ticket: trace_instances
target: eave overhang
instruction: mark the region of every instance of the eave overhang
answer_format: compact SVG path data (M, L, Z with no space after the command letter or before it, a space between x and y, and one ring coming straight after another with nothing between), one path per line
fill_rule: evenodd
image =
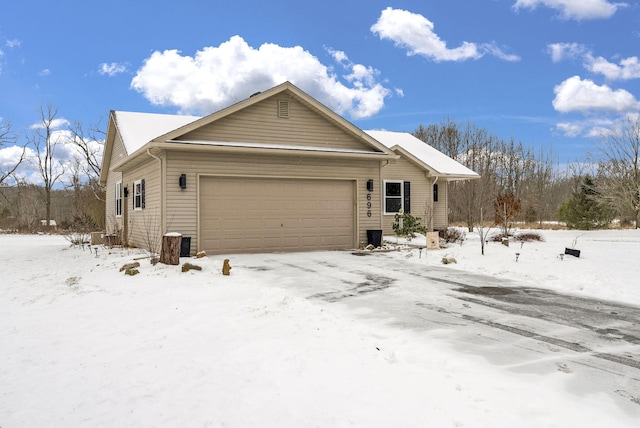
M388 160L399 159L400 156L391 152L355 150L326 147L282 145L265 144L246 142L200 141L171 140L164 142L150 142L126 158L112 166L112 170L120 171L128 164L134 162L142 156L147 156L151 153L156 154L161 151L179 151L193 153L224 153L254 155L287 156L296 156L319 157L384 161Z

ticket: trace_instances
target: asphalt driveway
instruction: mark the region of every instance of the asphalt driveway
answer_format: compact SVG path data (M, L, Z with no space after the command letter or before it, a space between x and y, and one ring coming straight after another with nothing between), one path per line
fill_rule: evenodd
M385 322L399 328L443 336L461 352L477 355L512 370L536 372L551 369L575 374L578 383L587 380L597 386L598 391L625 397L630 411L640 412L640 308L620 304L565 295L500 278L471 274L444 267L436 267L404 262L385 253L345 253L344 257L327 259L326 253L309 253L303 257L303 265L290 263L287 254L266 255L263 259L246 259L243 267L277 277L276 283L296 294L321 303L342 306L350 316Z

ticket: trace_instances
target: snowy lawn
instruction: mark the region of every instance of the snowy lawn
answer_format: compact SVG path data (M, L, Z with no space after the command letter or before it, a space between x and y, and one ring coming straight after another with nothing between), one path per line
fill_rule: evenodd
M484 358L455 349L443 332L419 332L357 313L348 306L304 297L293 285L303 270L307 254L231 255L231 276L221 275L223 256L212 256L202 259L180 259L201 266L204 270L181 273L179 266L152 265L143 258L138 276L125 276L118 268L140 256L135 250L99 250L98 255L72 247L62 237L0 235L0 428L37 427L270 427L420 427L568 427L638 426L640 406L620 406L625 398L576 390L574 374L559 371L529 372L493 364ZM464 244L420 254L417 249L367 256L368 261L377 256L382 272L386 263L442 267L442 256L457 258L447 269L512 278L529 285L640 305L640 231L542 231L545 241L506 246L490 243L483 258L477 236L470 233ZM357 266L364 258L345 252L320 253L337 276L345 266ZM558 256L579 234L576 247L583 252L580 258ZM261 270L272 258L287 262L289 269ZM640 391L627 391L631 398L640 397ZM330 280L320 275L317 283Z

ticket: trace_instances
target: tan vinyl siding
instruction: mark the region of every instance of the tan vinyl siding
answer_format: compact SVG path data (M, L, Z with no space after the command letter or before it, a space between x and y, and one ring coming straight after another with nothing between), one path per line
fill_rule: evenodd
M123 217L115 217L115 185L117 182L122 180L122 173L109 170L105 189L106 193L105 198L106 196L106 216L105 223L106 233L120 235L123 228ZM116 134L112 148L111 165L115 164L114 160L116 161L126 157L126 151L119 134Z
M159 252L162 236L166 231L162 228L161 209L161 185L160 162L156 159L150 157L133 171L123 171L123 186L128 187L129 191L128 198L124 198L123 202L126 206L128 235L125 239L129 245L147 250L155 247ZM134 209L134 182L145 179L145 209L138 210Z
M122 141L122 138L118 132L115 137L113 147L111 159L111 165L115 165L127 156L126 149Z
M380 189L375 189L372 195L372 215L367 217L367 198L366 181L371 178L376 182L380 181L379 170L379 161L371 160L351 160L296 156L292 157L228 154L192 154L170 151L167 155L166 182L167 222L171 224L171 230L191 237L191 252L201 248L198 242L198 175L217 176L323 179L352 180L356 181L356 200L355 239L357 244L366 244L366 230L371 229L380 229ZM187 188L183 190L179 186L179 176L183 173L187 175Z
M439 197L438 198L439 201L434 204L434 223L433 228L439 230L446 229L448 226L448 182L443 180L437 180Z
M382 168L382 179L380 182L381 192L384 191L383 184L383 180L391 180L410 181L410 201L411 205L410 214L420 219L421 224L428 228L439 229L445 227L447 223L446 212L446 182L442 181L438 181L439 189L439 198L438 202L433 202L433 189L432 185L435 177L428 177L426 171L403 157L393 162L393 161ZM382 207L383 227L384 235L394 235L393 224L396 217L392 214L385 215ZM433 222L431 225L431 218Z
M267 99L234 114L186 134L178 139L189 141L197 140L202 141L248 142L256 143L321 147L371 151L375 150L331 122L294 98L281 96ZM278 117L278 101L288 100L289 108L289 117Z

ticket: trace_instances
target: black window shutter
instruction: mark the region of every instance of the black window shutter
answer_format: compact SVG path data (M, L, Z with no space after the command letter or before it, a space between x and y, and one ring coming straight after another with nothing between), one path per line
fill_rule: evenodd
M404 192L403 196L404 200L404 211L405 213L409 213L411 212L410 203L410 182L406 181L404 183Z
M143 178L141 181L141 208L145 209L145 181Z
M438 184L434 184L433 187L433 202L438 202Z

